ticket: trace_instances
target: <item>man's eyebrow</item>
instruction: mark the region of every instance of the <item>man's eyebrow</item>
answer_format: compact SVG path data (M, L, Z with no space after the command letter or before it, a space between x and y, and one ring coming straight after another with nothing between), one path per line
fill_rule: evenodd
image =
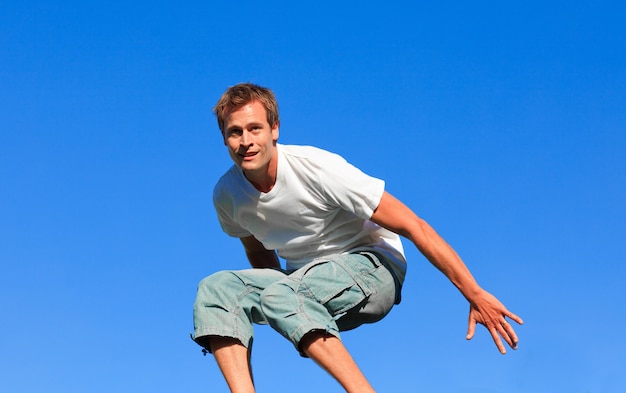
M254 128L258 127L262 127L264 126L263 122L252 121L252 122L246 124L242 126L240 125L233 125L224 129L227 132L232 132L241 131L244 129Z

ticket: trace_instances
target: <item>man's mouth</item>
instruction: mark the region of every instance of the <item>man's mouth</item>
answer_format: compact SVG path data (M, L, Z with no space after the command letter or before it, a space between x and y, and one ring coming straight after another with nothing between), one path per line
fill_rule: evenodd
M259 153L257 152L248 152L244 153L241 153L240 156L245 160L249 160L256 156Z

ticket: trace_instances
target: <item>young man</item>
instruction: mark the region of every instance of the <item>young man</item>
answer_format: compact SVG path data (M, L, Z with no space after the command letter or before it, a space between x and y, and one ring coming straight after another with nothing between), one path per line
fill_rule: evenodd
M382 319L399 300L406 266L399 235L409 239L431 263L447 276L469 302L470 310L467 338L472 338L477 323L483 324L489 331L500 353L506 352L502 339L515 350L519 341L507 318L521 324L522 320L477 284L467 268L452 248L423 220L402 203L384 190L384 182L365 174L336 155L316 148L278 144L279 124L278 106L271 90L252 84L240 84L227 89L214 109L225 144L235 165L220 179L214 190L214 202L222 228L228 235L240 238L252 269L218 272L204 279L199 285L194 310L194 340L213 354L232 392L255 392L249 363L254 323L268 324L292 343L301 355L311 358L327 371L349 392L370 392L374 391L339 339L339 332ZM286 260L286 269L281 269L278 256Z

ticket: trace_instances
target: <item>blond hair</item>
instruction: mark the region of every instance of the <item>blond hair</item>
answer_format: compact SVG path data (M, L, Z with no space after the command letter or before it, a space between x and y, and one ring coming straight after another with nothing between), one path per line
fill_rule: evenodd
M222 133L224 132L224 125L226 117L233 111L238 109L254 101L260 102L265 108L269 125L273 126L279 122L278 105L274 93L269 89L255 84L247 83L242 83L230 87L225 91L218 101L213 110L217 118L218 125Z

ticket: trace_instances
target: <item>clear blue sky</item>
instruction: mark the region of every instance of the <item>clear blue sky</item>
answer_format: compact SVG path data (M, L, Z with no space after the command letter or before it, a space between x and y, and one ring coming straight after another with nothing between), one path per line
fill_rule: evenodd
M618 393L626 391L626 316L626 7L622 1L436 2L248 2L113 2L37 1L4 2L0 19L0 392L226 392L216 364L189 339L196 282L216 270L247 266L239 242L222 234L211 205L212 185L231 164L210 109L226 87L246 80L274 88L281 106L281 143L316 145L338 153L367 172L387 180L387 188L428 221L457 249L480 283L525 319L519 350L500 355L483 328L473 341L465 342L467 305L463 297L406 241L409 270L402 303L382 322L344 334L344 341L379 392L491 393L542 392ZM265 326L258 329L252 361L259 392L341 392L339 385Z

